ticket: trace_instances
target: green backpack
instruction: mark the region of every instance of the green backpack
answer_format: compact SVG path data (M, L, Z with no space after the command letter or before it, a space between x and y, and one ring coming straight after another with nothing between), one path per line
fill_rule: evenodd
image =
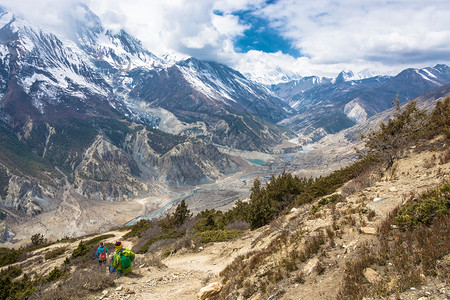
M125 250L123 249L121 249L119 253L120 255L120 261L122 268L123 269L127 269L131 264L131 260L129 256L123 254L121 253Z

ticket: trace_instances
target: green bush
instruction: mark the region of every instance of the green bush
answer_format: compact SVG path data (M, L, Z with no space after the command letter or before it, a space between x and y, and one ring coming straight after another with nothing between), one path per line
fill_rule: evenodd
M21 275L22 273L23 272L21 267L17 266L9 266L9 267L5 269L0 272L0 279L5 279L7 278L12 279L17 277Z
M432 134L436 135L444 133L447 139L450 139L450 117L449 119L450 111L450 97L448 97L443 101L438 101L434 110L430 115L430 120L431 118L429 129Z
M317 205L313 205L311 210L311 214L315 214L320 208L329 204L335 203L342 199L342 196L339 194L333 194L332 196L326 197L323 198L318 201Z
M317 202L319 206L324 206L330 204L335 203L342 199L342 196L339 194L334 194L328 197L323 198Z
M223 214L221 211L217 211L214 209L210 209L212 210L205 210L199 213L196 217L197 220L193 227L197 232L209 231L213 230L224 229L224 226L222 218Z
M65 253L66 249L66 247L59 247L47 252L44 256L45 259L48 260L59 256Z
M4 278L0 274L0 299L12 299L16 300L23 299L28 299L34 292L36 288L34 282L33 283L25 273L22 279L17 281L13 281L8 277Z
M46 243L46 240L42 234L38 233L36 234L34 234L31 238L32 245L36 246L41 245Z
M87 253L89 249L86 246L83 242L84 241L80 241L76 249L73 250L72 254L72 258L75 258L83 256Z
M261 187L261 183L257 178L254 182L247 211L246 221L250 224L250 229L255 229L267 224L281 213L286 207L292 203L297 196L303 192L314 182L312 179L300 178L289 173L284 172L278 176L272 176L269 183L265 187Z
M31 294L35 291L36 287L39 283L31 281L26 273L21 280L12 280L19 276L23 273L22 268L18 266L10 266L0 272L0 299L28 299Z
M67 270L63 270L56 267L53 267L55 268L51 271L50 271L45 280L48 282L56 281L57 280L64 276L68 271Z
M13 249L5 248L0 248L0 267L8 265L13 263L17 261L18 257L24 252L22 251Z
M131 237L141 237L142 233L143 232L148 229L152 227L152 222L148 220L142 219L133 225L126 228L131 230L123 236L126 240L127 239Z
M422 224L429 226L433 221L434 218L438 216L443 216L448 214L450 209L449 204L450 196L449 192L450 188L450 184L443 185L437 193L431 193L423 195L421 198L411 200L398 211L393 223L397 225L404 230L409 229L411 230Z
M185 200L182 200L177 206L175 212L170 215L169 215L164 219L159 222L159 225L163 228L169 230L180 227L181 226L185 223L185 221L191 218L192 214L188 208L185 202Z

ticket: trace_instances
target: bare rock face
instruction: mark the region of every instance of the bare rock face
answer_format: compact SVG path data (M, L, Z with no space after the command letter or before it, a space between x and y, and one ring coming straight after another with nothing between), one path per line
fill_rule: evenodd
M218 282L214 282L200 289L200 291L197 295L197 299L202 300L208 299L210 297L220 292L222 288L222 284Z
M25 213L30 216L38 214L43 210L52 204L50 200L56 196L57 186L61 184L62 178L55 177L52 182L40 182L35 179L23 176L19 176L12 173L9 169L5 168L6 177L3 177L3 181L2 194L0 194L0 202L2 206L12 208Z
M140 173L139 168L130 154L112 144L102 136L98 136L90 148L85 152L83 160L77 168L75 172L75 184L81 194L90 198L101 200L122 201L137 196L142 192L147 191L148 187L139 177Z
M219 152L213 145L197 140L187 140L181 143L175 143L170 147L160 148L152 137L145 129L135 134L130 134L123 148L118 147L102 136L98 136L92 145L83 155L83 159L75 171L75 185L80 193L86 197L100 200L115 201L128 200L148 191L157 183L162 181L171 184L181 185L196 184L211 182L226 174L236 172L240 166L228 156Z
M160 169L161 173L166 174L166 181L170 183L182 185L188 184L203 183L211 182L217 179L223 174L228 174L234 172L238 169L238 164L227 156L218 151L216 147L197 140L196 142L190 142L178 145L162 157L160 163Z

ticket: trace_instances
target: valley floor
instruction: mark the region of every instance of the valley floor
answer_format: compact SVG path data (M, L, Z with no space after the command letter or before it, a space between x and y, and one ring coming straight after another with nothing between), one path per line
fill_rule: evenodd
M346 143L336 147L336 139L330 138L328 143L317 144L306 147L307 151L301 151L297 153L274 155L264 153L221 149L222 151L248 161L254 159L264 161L265 166L249 163L239 172L223 178L211 184L174 190L167 188L161 188L157 191L152 191L153 195L124 202L89 201L82 197L68 184L60 194L60 202L51 210L33 217L20 216L12 217L7 220L8 227L15 235L11 241L2 246L17 248L30 242L30 237L38 233L43 234L47 239L52 240L101 232L120 226L141 217L157 217L165 214L183 198L192 212L196 213L206 209L216 209L225 211L231 208L236 200L248 198L255 177L265 182L273 174L279 174L284 171L295 171L296 175L310 177L325 175L350 163L356 158L351 144ZM285 142L282 147L296 147L292 142ZM14 216L14 212L10 212L10 216Z

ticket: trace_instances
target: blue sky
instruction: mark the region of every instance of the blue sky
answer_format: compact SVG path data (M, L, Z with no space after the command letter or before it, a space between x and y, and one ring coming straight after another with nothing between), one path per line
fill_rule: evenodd
M279 51L292 57L297 58L301 56L299 49L293 46L293 40L286 38L279 29L282 25L275 26L266 18L255 15L252 10L241 11L233 12L232 14L238 17L240 23L249 26L243 33L242 35L238 36L232 41L236 52L241 53L246 53L251 50L261 51L267 53L275 53Z
M213 60L224 63L256 78L274 76L281 70L288 74L332 76L347 68L357 72L366 69L385 74L394 74L407 67L425 67L440 63L450 64L450 0L339 0L279 0L275 1L259 0L148 0L24 0L18 1L0 0L1 5L31 20L57 29L62 28L65 21L64 14L73 13L70 6L80 1L88 5L102 20L106 28L114 30L124 29L141 40L148 49L158 55L169 51L181 56L194 56L201 59Z

